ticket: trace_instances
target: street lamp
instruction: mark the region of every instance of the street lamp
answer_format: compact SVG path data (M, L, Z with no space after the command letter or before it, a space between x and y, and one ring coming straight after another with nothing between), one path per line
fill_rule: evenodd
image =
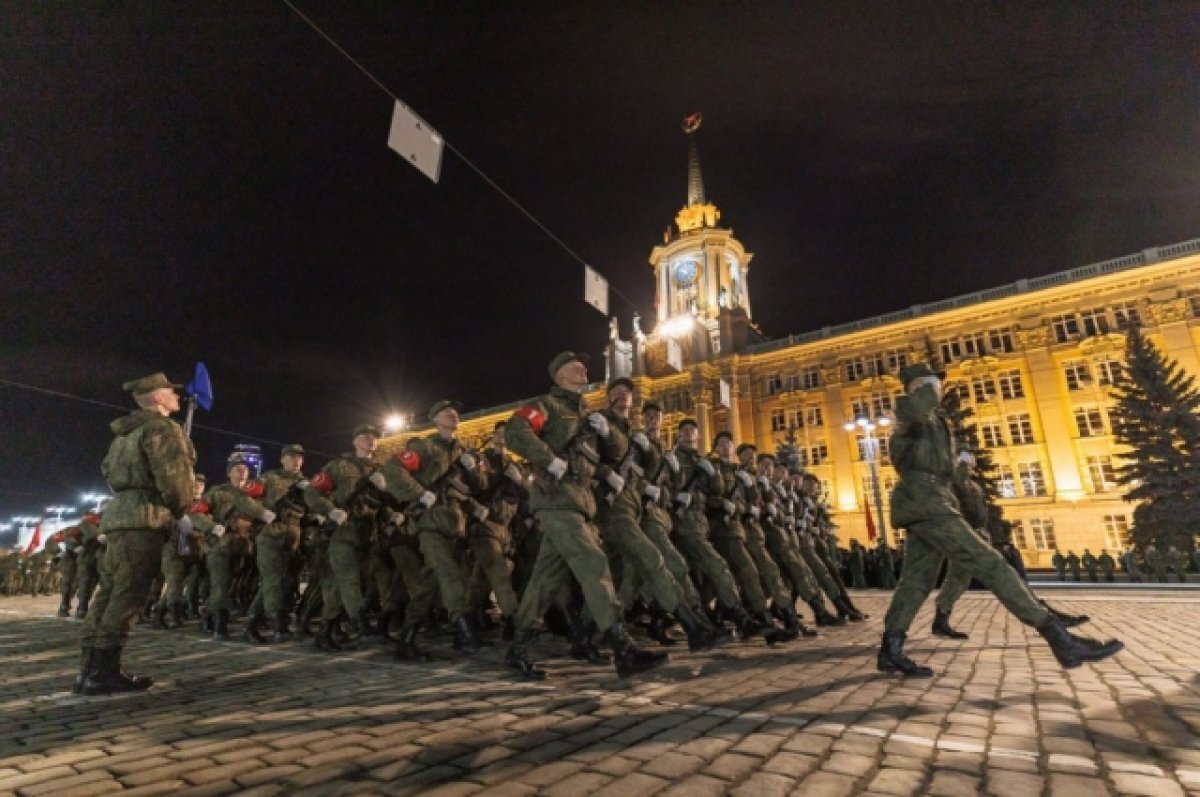
M879 416L873 421L865 417L859 417L855 420L844 423L844 429L851 434L857 434L861 431L863 438L862 454L869 467L872 489L879 521L879 530L882 543L888 545L887 530L884 514L881 484L877 465L879 449L879 442L874 433L877 428L887 428L892 421L885 416Z
M385 430L392 433L397 433L403 431L407 425L407 420L404 415L397 413L392 413L385 418L384 423Z
M103 502L109 498L109 494L88 492L83 494L80 500L87 504L93 504L91 511L97 513L101 511Z

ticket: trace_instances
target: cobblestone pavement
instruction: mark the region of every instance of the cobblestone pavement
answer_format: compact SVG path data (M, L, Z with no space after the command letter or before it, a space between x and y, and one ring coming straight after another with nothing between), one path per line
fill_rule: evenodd
M77 623L54 618L55 598L0 598L0 795L86 795L120 791L139 794L399 794L696 795L988 794L1017 797L1116 794L1200 796L1200 593L1055 590L1051 597L1063 609L1091 614L1090 634L1122 637L1128 648L1112 660L1064 673L1037 635L1011 618L990 596L968 592L953 618L972 638L959 642L929 637L932 603L919 616L908 646L914 657L935 667L936 678L907 681L875 673L873 659L887 595L868 591L854 597L872 619L776 649L745 643L696 657L677 647L669 667L623 682L608 668L584 667L561 657L566 643L544 636L535 645L535 656L551 670L551 681L532 685L511 680L501 663L502 648L461 660L443 643L431 646L442 658L425 665L398 665L382 647L329 657L304 644L256 647L208 640L191 631L136 630L126 658L130 668L160 680L150 692L111 698L72 697L67 689L77 669Z

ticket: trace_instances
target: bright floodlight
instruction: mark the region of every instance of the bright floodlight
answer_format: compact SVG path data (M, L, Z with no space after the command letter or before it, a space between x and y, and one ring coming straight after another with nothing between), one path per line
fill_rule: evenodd
M885 416L880 416L876 421L878 425L885 427L891 425L891 420Z
M660 327L662 334L672 337L681 336L691 331L695 322L693 316L689 315L681 315L664 321Z
M843 424L845 431L852 432L856 429L856 425L854 421L849 421Z
M397 432L403 430L406 424L403 416L397 413L393 413L386 418L384 422L385 429L392 432Z

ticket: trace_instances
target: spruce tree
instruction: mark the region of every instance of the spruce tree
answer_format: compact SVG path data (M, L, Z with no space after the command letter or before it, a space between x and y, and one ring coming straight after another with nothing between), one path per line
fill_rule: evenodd
M1112 412L1113 431L1118 443L1130 449L1121 455L1126 461L1117 470L1118 483L1131 489L1124 493L1125 500L1139 502L1134 511L1132 534L1136 543L1143 547L1153 541L1163 553L1171 543L1184 551L1191 551L1200 528L1200 506L1197 501L1200 483L1200 395L1193 377L1184 373L1176 361L1166 358L1143 334L1138 325L1132 325L1127 332L1125 365L1113 389L1116 404Z

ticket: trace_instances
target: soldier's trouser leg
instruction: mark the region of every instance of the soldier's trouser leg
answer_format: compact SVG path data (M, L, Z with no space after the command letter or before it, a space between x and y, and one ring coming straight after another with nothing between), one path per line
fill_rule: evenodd
M691 566L695 568L702 576L704 585L700 590L711 590L719 604L727 609L741 606L741 598L737 583L727 563L714 546L704 535L703 529L681 528L676 529L674 544Z
M287 566L287 545L285 536L269 534L265 531L259 534L256 544L256 559L259 576L259 591L266 617L275 619L285 610L284 582ZM264 615L253 610L258 607L252 606L249 616L259 617Z
M814 551L821 560L838 590L838 594L844 593L845 587L837 551L833 549L822 539L816 537L812 538Z
M64 566L61 570L61 579L59 591L61 598L61 602L68 607L74 595L77 584L77 572L74 566L68 567Z
M187 564L183 557L176 554L168 548L164 548L164 552L162 556L162 566L165 576L164 587L161 600L165 606L181 602L183 598L183 588L187 573Z
M314 557L318 567L318 583L321 589L321 617L323 621L331 621L337 618L341 612L343 607L341 596L331 562L329 546L327 543L318 548Z
M456 547L457 539L449 537L437 531L422 531L419 536L421 552L425 562L425 567L436 581L441 597L442 603L453 624L466 610L466 592L461 570L456 555Z
M490 534L474 533L469 540L471 549L474 555L477 571L485 578L485 582L494 594L503 616L514 617L520 604L511 582L512 565L504 554L504 541ZM481 599L481 595L473 594L471 605L477 606L476 600Z
M669 529L669 519L665 517L665 510L653 506L643 515L641 527L646 536L662 555L666 568L682 589L682 600L689 606L700 606L700 596L690 576L687 560L671 540Z
M530 630L558 595L573 574L582 588L586 604L594 621L600 629L611 628L621 611L612 583L607 560L601 548L597 530L581 513L565 510L544 510L537 514L542 530L542 537L530 579L517 611L515 626L518 631Z
M884 621L885 631L906 633L920 607L933 589L943 557L991 590L996 597L1021 621L1031 626L1038 626L1049 616L1047 611L998 552L979 538L961 517L950 514L911 525L908 530L901 576Z
M808 566L820 588L831 601L842 595L837 583L830 574L823 559L818 555L814 545L812 536L803 532L799 537L798 547L802 558Z
M423 564L420 557L412 543L408 541L396 541L389 549L389 554L395 570L397 583L393 584L393 590L390 607L394 610L398 610L402 602L402 597L406 596L411 605L414 600L414 596L421 590Z
M746 547L745 541L741 537L733 535L721 535L713 538L712 542L714 547L726 561L744 597L750 611L757 613L766 610L766 596L762 588L761 577Z
M779 565L769 553L762 528L758 522L752 520L744 524L746 535L746 547L759 572L764 589L777 607L794 607L794 598L781 573Z
M820 595L812 573L803 560L796 545L787 535L787 531L769 523L764 523L763 529L768 550L779 564L781 569L802 601L808 602Z
M360 551L355 545L333 539L329 545L329 561L332 571L332 581L340 599L340 608L344 608L348 616L353 619L357 618L363 609L364 600L361 582L361 558Z
M935 604L937 609L949 614L958 600L965 592L972 578L965 568L950 561L947 566L947 572L938 593Z
M230 611L232 604L230 593L232 582L232 565L229 554L217 546L207 553L205 559L210 581L210 586L206 606L210 614L223 610Z
M88 561L86 565L82 565L79 570L79 583L77 597L78 601L88 605L92 600L99 578L97 558L93 555Z
M145 604L152 584L160 569L163 531L154 529L128 529L108 532L107 550L100 564L100 590L90 608L81 639L82 647L107 648L123 647Z
M636 515L621 511L613 511L608 514L601 528L601 535L605 543L619 550L623 559L631 565L642 583L642 587L663 610L670 612L675 610L682 598L682 588L667 569L662 554L643 532Z

